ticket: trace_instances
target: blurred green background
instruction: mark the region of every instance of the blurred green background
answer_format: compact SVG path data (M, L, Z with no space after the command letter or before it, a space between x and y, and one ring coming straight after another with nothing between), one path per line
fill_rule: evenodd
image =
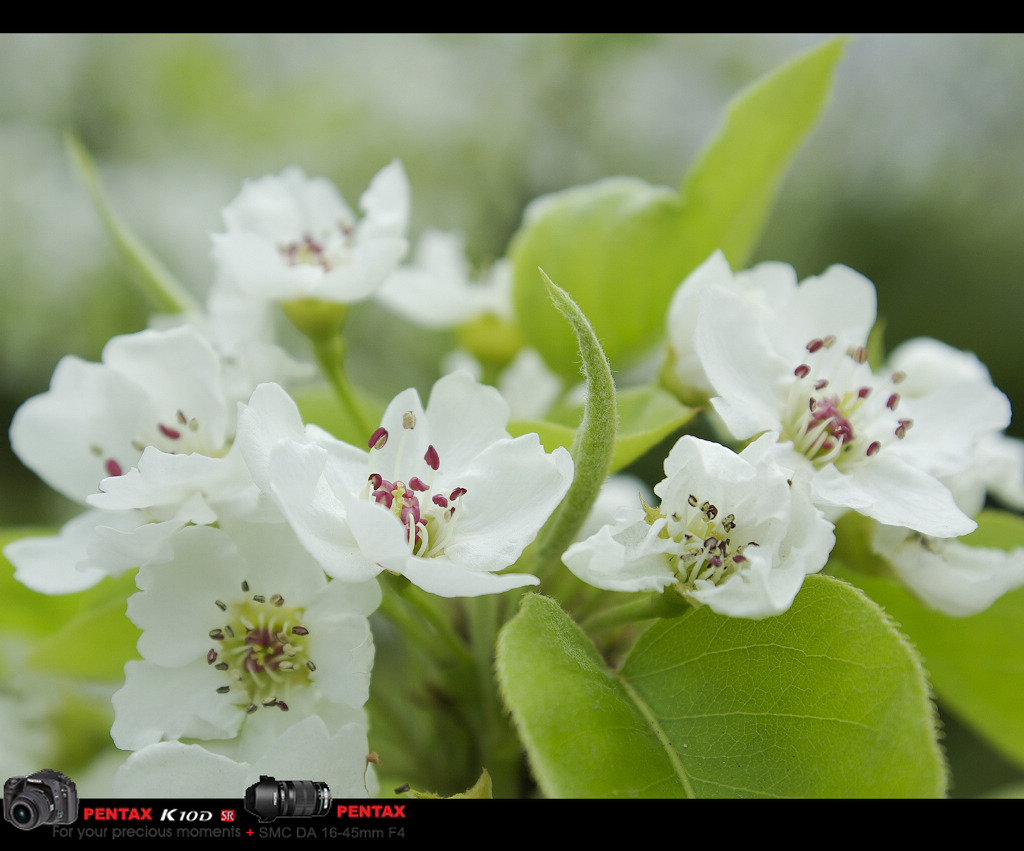
M220 212L245 180L294 164L334 180L352 206L375 172L396 156L404 162L413 188L413 238L426 227L462 230L474 262L501 257L527 203L540 194L620 173L674 187L722 117L725 104L742 86L828 35L18 35L0 35L0 418L6 432L17 405L47 387L54 366L65 353L96 361L108 337L145 327L150 306L134 291L64 155L62 136L73 129L94 155L117 209L192 291L200 297L210 284L209 233L221 229ZM1024 404L1021 327L1024 298L1024 35L894 35L856 36L839 68L831 105L791 167L755 258L789 261L803 278L837 262L850 265L876 282L888 346L924 334L976 352L1017 407ZM79 509L58 499L13 457L5 441L0 460L0 525L60 522ZM353 312L354 337L370 341L397 323L372 304ZM411 383L428 387L434 364L391 376L395 391ZM1024 437L1024 418L1009 431Z

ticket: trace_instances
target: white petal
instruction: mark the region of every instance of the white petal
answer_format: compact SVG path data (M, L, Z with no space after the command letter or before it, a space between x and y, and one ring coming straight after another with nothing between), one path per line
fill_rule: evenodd
M697 352L717 396L712 401L716 410L736 438L745 439L767 431L781 431L782 383L791 376L793 367L775 353L766 328L758 321L753 311L736 296L724 291L708 292L701 300L695 343Z
M650 525L646 522L642 510L628 512L615 525L605 526L585 541L573 544L562 557L562 561L579 578L596 587L617 591L659 591L678 580L670 565L671 554L675 548L675 542L660 537L658 533L665 524Z
M204 658L182 667L166 668L146 662L128 662L125 667L125 685L112 697L115 717L111 732L115 744L122 749L137 750L163 739L196 738L229 738L235 735L245 716L244 710L233 703L228 695L218 694L216 690L224 681L223 674L207 664Z
M409 556L402 572L410 581L427 592L445 597L470 597L500 593L515 588L539 584L539 578L528 574L505 574L467 569L465 565L455 563L445 557L426 559Z
M811 483L815 503L847 507L886 524L903 526L934 537L956 537L971 532L977 525L958 508L949 489L935 478L907 464L892 453L884 451L858 465L847 475L830 466L819 471Z
M900 580L929 605L951 615L961 617L973 615L986 609L1006 592L1024 585L1024 549L1017 549L1009 552L967 545L954 540L922 542L919 538L908 534L906 529L878 526L874 540L874 549L889 561Z
M58 535L21 538L6 545L2 553L15 567L14 577L33 591L50 594L73 593L93 586L109 573L103 570L86 564L88 558L87 547L92 539L98 524L106 522L121 522L132 527L139 521L132 513L112 516L105 512L89 510L67 522Z
M360 199L360 208L366 213L366 217L360 224L360 235L368 237L404 237L408 224L411 192L408 179L400 160L394 160L377 173Z
M177 741L152 744L130 755L122 767L118 770L114 780L114 797L127 798L220 798L226 796L243 797L248 766L208 751L198 745L187 745Z
M282 441L271 450L269 472L271 493L302 544L330 576L353 581L362 581L375 577L381 568L361 553L355 537L348 524L345 503L332 491L323 475L328 456L327 451L318 446L304 445Z

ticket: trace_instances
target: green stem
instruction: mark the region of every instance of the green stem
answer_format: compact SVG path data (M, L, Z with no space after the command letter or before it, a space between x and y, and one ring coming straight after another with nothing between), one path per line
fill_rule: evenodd
M344 342L340 332L328 337L312 338L314 354L322 372L332 385L339 401L346 411L354 429L364 440L369 437L373 430L364 418L355 393L342 367L344 352Z
M128 226L113 207L100 180L96 164L86 149L73 133L66 133L65 138L66 152L74 170L88 192L109 236L133 273L136 283L160 310L171 313L200 313L201 309L197 302L178 280Z
M404 577L385 572L380 575L384 596L381 608L384 614L401 627L406 635L431 645L435 658L444 658L449 653L465 670L475 668L475 660L466 645L456 633L448 619L430 600ZM411 618L412 613L419 618Z

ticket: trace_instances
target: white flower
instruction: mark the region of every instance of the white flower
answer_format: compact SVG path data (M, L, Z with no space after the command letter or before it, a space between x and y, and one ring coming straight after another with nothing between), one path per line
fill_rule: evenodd
M795 275L784 276L772 265L764 289L759 288L761 266L753 270L746 284L758 288L756 297L738 291L731 278L721 285L707 284L700 296L693 347L715 392L714 408L734 437L743 440L768 432L779 433L779 462L810 483L814 503L837 510L852 509L889 525L905 526L930 536L957 536L971 531L975 524L957 507L948 489L937 478L969 467L978 436L1005 426L1009 419L1009 402L989 383L964 383L937 395L907 400L899 388L906 375L893 369L875 375L867 363L867 330L874 318L874 291L871 283L850 269L834 265L823 276L795 284Z
M324 178L307 179L301 170L292 166L279 174L247 182L240 193L223 211L227 232L214 235L214 256L224 274L239 288L261 300L286 301L307 298L348 304L367 298L393 269L407 250L405 235L409 211L409 185L400 162L394 161L377 174L359 201L366 216L359 222L333 185Z
M126 685L113 696L115 719L111 734L119 748L135 750L160 740L233 738L252 714L282 715L277 725L290 725L295 717L330 712L330 704L339 704L350 715L366 701L374 649L366 617L380 604L380 590L376 583L330 583L285 525L228 523L231 534L217 528L194 526L179 531L172 539L173 557L168 563L143 567L136 578L141 591L128 600L128 615L142 631L138 645L143 661L126 663Z
M276 343L271 303L253 299L227 281L222 274L212 286L208 295L205 312L156 316L151 318L150 327L158 329L167 329L186 324L193 324L211 344L220 357L222 377L226 398L231 402L232 430L235 403L247 401L257 384L269 382L283 383L311 376L316 370L312 363L294 359Z
M157 554L169 535L186 523L212 523L221 509L249 510L258 495L242 457L232 449L234 416L221 379L221 362L216 352L194 326L186 326L164 331L151 330L111 339L104 348L102 364L88 363L70 355L59 361L49 391L26 401L16 413L10 431L12 448L23 462L54 488L74 501L93 506L58 537L22 540L5 547L5 554L16 566L18 579L37 590L55 594L82 589L107 574L116 574ZM97 545L97 534L120 542L112 548Z
M386 279L377 292L376 298L388 308L413 323L432 329L448 329L482 315L491 315L501 319L512 319L512 277L509 262L501 261L492 266L486 278L478 283L471 280L462 240L457 234L428 229L422 234L416 248L412 264L398 268Z
M964 352L931 338L916 338L903 343L892 351L888 360L891 367L906 376L900 387L902 394L915 400L916 405L923 404L922 400L948 410L968 421L958 428L969 437L961 438L962 443L978 430L970 421L972 410L956 410L960 399L974 388L991 387L991 378L987 368L973 353ZM1001 431L1004 424L1000 419L993 422L990 430L976 435L970 466L954 465L950 473L940 473L962 509L972 517L984 506L986 495L990 493L1005 504L1018 510L1024 510L1024 442L1007 436Z
M509 406L511 419L516 420L544 419L562 393L562 380L548 369L540 355L535 349L523 346L497 378L497 388ZM478 380L482 380L484 368L474 356L463 350L455 349L444 358L442 365L444 372L467 371ZM584 391L586 385L579 385Z
M237 760L196 744L187 744L177 741L152 744L130 755L114 778L114 796L137 798L155 797L172 798L243 798L247 789L264 775L283 781L313 781L327 783L333 799L362 798L376 795L378 787L373 770L367 764L368 745L365 724L350 721L333 732L319 716L310 716L290 726L270 741L252 761Z
M718 444L687 436L678 441L665 462L666 478L654 488L662 503L657 510L648 506L620 514L620 519L583 542L572 545L562 560L582 580L605 589L623 591L658 591L673 584L684 597L724 615L759 619L787 611L807 575L823 568L834 543L833 527L811 503L801 486L787 482L788 474L774 462L771 451L777 437L769 433L738 454Z
M425 411L415 390L402 391L389 405L380 426L369 439L370 454L303 429L296 409L284 392L269 385L240 416L239 439L256 480L267 490L304 545L331 576L359 580L377 575L382 569L405 576L425 590L443 596L475 596L538 583L530 575L495 573L515 563L565 494L572 477L572 460L563 448L546 454L535 433L512 439L504 429L510 412L498 392L459 372L437 381Z
M872 539L872 548L890 564L896 577L921 599L933 608L958 617L970 616L986 609L1006 592L1024 585L1024 548L1009 551L968 545L956 539L944 539L927 537L903 528L896 528L877 524Z
M691 398L706 398L715 394L715 389L708 376L703 358L696 348L695 336L702 298L708 291L723 290L738 297L761 322L760 332L769 336L773 347L791 351L793 341L805 341L815 336L815 328L799 325L807 309L796 307L796 302L827 302L841 296L842 302L836 302L833 320L838 322L832 333L845 333L865 339L876 317L875 292L870 282L846 267L833 266L820 278L809 278L799 287L794 269L787 264L776 262L762 263L752 269L733 273L723 253L716 250L708 259L689 275L673 296L668 313L668 337L673 384ZM732 334L723 344L733 342Z
M969 616L984 610L1005 593L1024 584L1024 548L1010 551L968 545L953 537L927 536L906 528L877 524L872 533L871 548L889 563L895 576L928 605L953 616ZM987 368L972 354L961 351L935 340L920 338L903 343L891 353L890 364L908 376L899 388L906 397L928 404L950 408L963 419L969 419L971 411L955 411L956 402L974 387L986 388L992 386ZM1002 434L997 422L991 430L978 435L971 454L971 465L943 478L961 509L972 517L983 508L989 490L1015 508L1024 508L1024 445ZM962 433L971 434L970 422L959 427Z

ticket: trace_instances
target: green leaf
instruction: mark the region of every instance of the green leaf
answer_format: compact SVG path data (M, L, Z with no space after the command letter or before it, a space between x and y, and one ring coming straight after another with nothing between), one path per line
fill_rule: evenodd
M831 86L833 71L842 54L844 39L831 39L756 82L734 100L725 123L683 182L683 194L631 178L613 178L546 196L530 205L508 251L513 265L515 309L528 343L539 351L551 369L571 379L576 345L549 304L535 271L540 266L569 293L590 320L609 359L619 367L635 363L651 351L664 334L665 315L673 293L689 273L719 247L737 269L750 256L787 165L821 111Z
M744 268L756 243L783 176L795 152L822 112L832 87L834 71L842 57L847 38L834 38L800 55L748 87L729 106L726 121L683 181L684 207L682 226L695 266L719 247L735 269Z
M723 618L704 608L656 624L641 636L619 673L610 671L583 632L552 600L531 594L498 638L498 679L543 792L550 797L797 797L936 796L945 792L945 769L936 738L934 710L916 654L881 610L856 589L829 577L810 576L788 613L760 621Z
M609 364L587 318L567 294L541 271L551 300L570 326L576 339L587 391L582 418L570 451L574 465L573 480L563 500L538 534L535 552L539 570L558 564L562 553L570 544L586 519L608 474L614 448L617 426L616 393Z
M679 256L682 204L677 192L628 178L614 178L541 198L527 209L523 224L510 246L514 280L513 298L517 317L528 343L539 351L551 370L572 381L575 367L575 343L556 311L552 310L536 270L541 266L570 293L592 323L610 358L618 364L636 362L651 350L663 333L664 316L671 294L696 263L689 266Z
M68 133L65 137L67 155L76 173L87 190L108 233L141 289L149 296L159 310L174 313L200 310L199 305L177 279L137 236L114 209L100 181L97 167L87 150L73 134Z
M930 609L896 581L885 577L866 575L837 565L833 572L854 583L885 608L919 649L940 699L992 745L1020 765L1024 765L1024 587L1006 594L985 611L971 617L957 618ZM979 529L960 540L965 544L1009 550L1024 546L1024 518L1000 511L985 510L977 518Z
M694 417L698 410L682 404L671 394L657 387L642 387L623 390L617 394L619 421L609 473L617 472L641 456L664 438L683 426ZM550 452L557 446L570 448L575 438L576 426L582 419L582 404L551 412L548 420L520 420L509 423L509 432L514 436L535 432L539 434L542 445Z

